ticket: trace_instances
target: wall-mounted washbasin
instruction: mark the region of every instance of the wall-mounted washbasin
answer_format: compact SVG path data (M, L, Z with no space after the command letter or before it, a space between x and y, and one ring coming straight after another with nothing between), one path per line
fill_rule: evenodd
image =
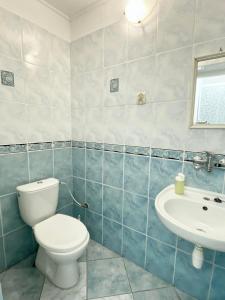
M193 253L193 265L197 268L201 268L203 260L203 251L202 247L205 247L214 250L225 252L225 197L224 195L190 187L185 187L185 191L184 195L179 195L175 194L174 185L170 185L163 190L157 195L155 203L156 210L159 217L163 224L171 231L180 237L194 243L196 246Z

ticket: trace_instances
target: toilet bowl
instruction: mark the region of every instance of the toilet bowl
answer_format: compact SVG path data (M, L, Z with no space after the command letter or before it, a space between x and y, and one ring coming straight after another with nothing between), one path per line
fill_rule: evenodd
M33 228L35 237L40 246L38 252L35 263L38 269L47 276L50 281L57 286L64 289L70 288L76 284L79 279L79 270L77 260L83 253L89 242L89 234L85 226L80 221L68 216L60 214L57 214L52 217L37 224Z
M37 268L54 284L58 287L65 289L73 287L79 280L79 270L77 260L83 253L88 244L90 238L87 228L81 221L69 216L61 214L55 214L58 202L59 180L54 178L49 178L17 187L18 202L21 216L24 221L33 228L35 238L39 245L39 247L35 263Z

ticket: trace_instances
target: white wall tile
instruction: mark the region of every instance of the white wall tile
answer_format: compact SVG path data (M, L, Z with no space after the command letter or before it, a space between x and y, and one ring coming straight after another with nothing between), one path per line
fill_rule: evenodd
M58 72L61 74L66 74L70 72L70 43L64 41L54 36L53 35L52 42L52 50L50 58L50 67L54 72Z
M51 107L45 105L31 104L28 107L28 142L35 142L52 141L53 139L53 124L52 111Z
M143 105L130 105L126 107L126 118L125 116L126 123L125 140L125 144L133 146L149 146L151 145L152 133L154 129L153 124L153 104L147 103L149 104Z
M127 58L127 31L128 25L126 21L122 20L121 22L117 23L114 24L104 29L104 66L109 66L125 62Z
M190 99L192 78L192 64L193 66L192 57L192 48L183 48L183 49L161 54L157 56L157 64L156 69L157 71L155 99L158 101L170 101L175 100Z
M187 101L175 101L173 102L162 102L153 104L154 118L154 131L152 141L152 147L156 147L167 149L173 149L184 150L185 146L187 127Z
M115 66L110 68L106 68L104 71L104 106L108 106L123 105L126 103L127 82L127 67L126 63L121 65ZM110 83L111 79L116 79L118 78L119 80L119 92L110 92Z
M108 107L104 109L104 142L107 143L115 144L119 144L123 145L125 143L125 139L126 121L127 123L125 111L125 106L115 106L113 107Z
M221 47L225 52L225 38L221 39L220 39L207 42L203 43L197 44L194 45L194 51L193 56L196 57L206 56L219 53Z
M19 59L21 58L21 37L22 39L21 19L17 16L1 8L0 9L0 54L10 57L11 57Z
M149 102L153 100L155 85L155 56L151 56L151 57L143 59L130 63L128 63L127 68L127 98L126 103L129 104L136 104L137 102L137 94L140 92L145 92L146 96L146 101Z
M83 73L76 73L72 72L71 81L71 101L72 109L86 108L85 107L85 99L84 95L85 91L85 84L84 80L85 74Z
M104 120L103 109L101 108L91 108L87 110L86 109L85 122L85 139L86 141L95 142L103 142L104 136Z
M52 110L52 128L53 132L52 139L53 141L57 141L70 140L71 138L71 111L69 106L63 106L59 107L53 107Z
M0 102L0 118L1 122L0 131L0 143L1 145L8 144L23 143L27 142L27 111L26 106L25 104L15 103Z
M41 66L45 66L46 67L50 65L50 58L52 51L52 36L46 31L35 25L30 22L23 20L23 55L24 59L26 62Z
M98 107L102 106L103 100L103 71L101 68L101 70L85 73L83 77L84 83L84 89L83 91L84 95L84 99L86 108L97 107Z
M159 7L158 26L157 49L158 52L165 51L190 45L192 45L193 39L194 28L195 16L195 12L196 0L159 0Z
M224 16L225 6L225 1L223 0L213 0L215 1L207 0L198 0L197 15L196 26L195 37L195 41L197 42L201 42L215 39L225 37L225 20Z
M51 91L52 93L52 77L50 72L48 69L31 64L26 63L24 64L25 82L25 92L26 102L29 103L38 104L42 104L50 106L51 104L52 96Z
M103 65L103 30L100 30L95 32L72 43L71 48L71 67L74 73L75 72L79 72L92 71L101 68Z
M85 111L82 109L76 109L78 110L72 109L72 139L74 140L81 141L85 141L85 122Z

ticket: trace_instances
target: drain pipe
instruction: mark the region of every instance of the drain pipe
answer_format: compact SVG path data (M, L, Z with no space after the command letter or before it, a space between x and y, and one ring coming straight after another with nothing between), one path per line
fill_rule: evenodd
M192 254L192 265L197 269L201 269L203 264L204 257L203 248L201 246L197 245L196 244Z

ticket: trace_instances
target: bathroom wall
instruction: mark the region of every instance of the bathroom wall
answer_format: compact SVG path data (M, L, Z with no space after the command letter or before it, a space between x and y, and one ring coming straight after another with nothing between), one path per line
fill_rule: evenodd
M99 30L72 43L71 52L72 84L72 113L73 139L94 142L101 142L142 146L150 146L158 148L198 151L209 150L221 154L225 152L224 143L225 133L223 129L206 130L202 129L189 129L193 71L193 58L219 52L220 47L225 48L225 22L223 14L225 5L223 0L217 0L213 3L209 0L188 0L159 0L149 19L149 22L142 27L129 24L122 18L120 22ZM135 105L138 91L145 91L148 104L141 106ZM119 78L120 92L110 93L110 80L114 78Z
M187 293L201 300L225 298L224 284L225 280L225 255L205 249L204 265L200 271L192 268L191 257L193 245L175 236L162 225L155 213L154 200L158 192L168 185L173 183L175 175L181 171L185 173L187 185L217 192L224 193L224 170L215 169L209 174L205 170L195 171L191 161L196 152L207 150L224 155L224 143L225 131L220 129L210 130L189 129L193 68L193 57L217 53L220 47L225 48L225 21L224 17L225 3L221 0L214 1L206 0L159 0L147 24L142 28L129 24L124 20L90 34L72 43L71 50L72 85L72 119L74 195L81 201L87 201L90 207L86 214L86 223L92 238L119 253ZM145 91L148 104L141 106L135 105L138 91ZM110 93L110 80L119 78L119 92ZM75 215L82 213L77 211Z
M23 222L20 217L16 192L16 187L26 183L50 177L55 177L67 183L71 191L73 187L72 172L72 159L71 142L57 142L53 143L49 143L38 143L26 145L11 145L7 147L0 147L0 272L10 267L25 258L36 250L37 246L32 233L32 229ZM64 214L73 215L73 206L72 201L65 186L60 186L59 201L57 211Z
M10 71L14 73L15 81L15 87L0 85L0 117L1 121L0 132L0 145L34 142L61 141L71 139L70 106L70 45L33 24L3 9L0 9L0 70Z
M55 176L67 182L72 190L72 164L71 141L64 142L71 139L70 98L70 44L64 41L35 25L5 10L0 7L0 70L14 72L15 87L5 86L0 83L0 219L0 272L18 262L36 250L36 244L33 238L31 228L25 225L19 216L19 212L16 194L16 186L51 176ZM60 186L59 211L72 215L73 210L71 199L65 189Z

